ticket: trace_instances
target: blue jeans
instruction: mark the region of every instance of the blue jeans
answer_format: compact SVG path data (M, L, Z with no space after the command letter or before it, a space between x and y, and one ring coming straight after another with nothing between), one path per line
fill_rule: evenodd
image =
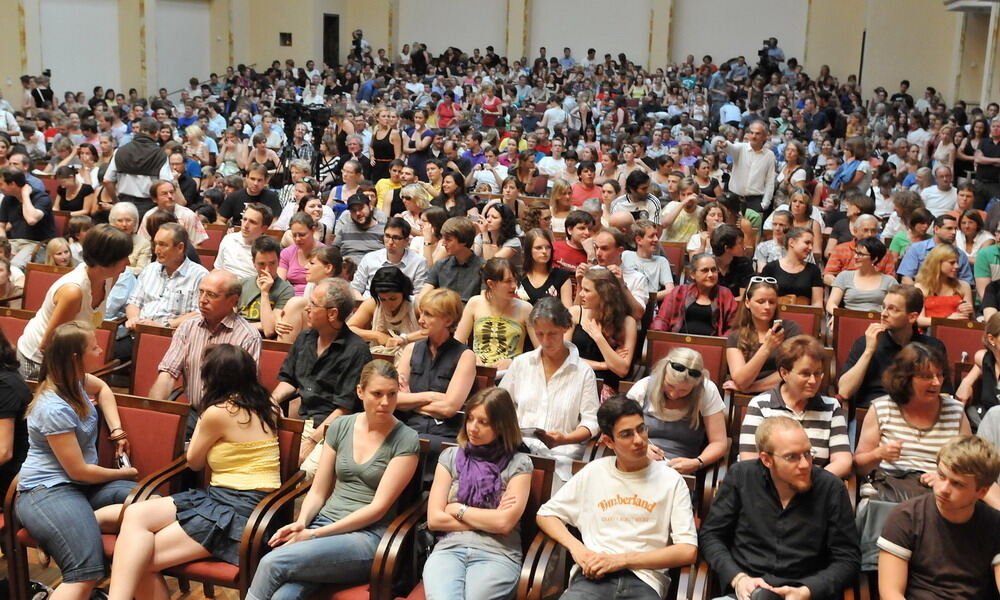
M20 493L15 505L16 512L23 525L61 569L63 581L71 583L91 581L103 577L105 573L104 555L100 529L94 511L102 507L122 503L135 485L132 481L118 480L95 485L62 484L50 487L42 486Z
M607 575L599 580L592 580L587 578L580 572L576 573L570 582L569 586L559 600L660 600L659 594L651 587L640 579L632 572L628 570L623 570Z
M424 566L423 578L426 600L503 600L513 595L519 578L521 565L502 554L469 547L455 547L446 549L432 551Z
M292 600L306 598L323 584L341 584L360 583L368 580L376 550L384 533L384 528L380 527L298 542L275 550L264 556L257 569L247 595L247 600ZM309 529L315 529L332 523L328 518L318 515L310 524Z

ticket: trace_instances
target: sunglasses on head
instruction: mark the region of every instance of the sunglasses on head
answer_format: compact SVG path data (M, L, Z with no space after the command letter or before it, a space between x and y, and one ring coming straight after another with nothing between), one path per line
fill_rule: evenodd
M750 283L757 283L761 282L776 285L778 283L776 279L772 277L754 276L749 279Z
M690 368L680 363L671 361L669 363L672 369L680 373L687 372L691 377L696 378L700 378L702 374L701 370Z

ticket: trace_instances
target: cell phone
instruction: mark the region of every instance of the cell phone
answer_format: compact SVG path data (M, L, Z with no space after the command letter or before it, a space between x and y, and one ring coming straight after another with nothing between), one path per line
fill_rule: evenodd
M775 319L774 321L773 328L775 332L780 332L783 328L783 320L781 319Z
M750 600L780 600L784 597L766 588L757 588L750 593Z
M536 438L545 433L544 429L538 428L525 427L521 429L522 436L526 436Z
M119 468L128 468L132 467L132 465L127 454L123 454L117 457L117 463Z

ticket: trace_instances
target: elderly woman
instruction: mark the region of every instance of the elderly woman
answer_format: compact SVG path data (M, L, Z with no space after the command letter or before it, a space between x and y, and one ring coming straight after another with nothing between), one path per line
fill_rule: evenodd
M462 315L461 297L454 291L446 288L437 288L420 295L418 308L420 315L418 321L427 338L405 346L397 362L400 382L397 409L403 412L401 419L425 438L455 442L463 419L459 413L471 391L476 376L476 356L467 346L455 338L454 331Z
M628 392L627 396L643 406L644 419L649 435L648 453L653 460L666 460L671 467L683 474L694 473L707 466L714 464L724 457L728 447L723 400L717 387L711 380L700 353L690 348L676 347L654 365L651 375L638 381Z
M109 224L117 229L126 233L132 237L133 249L129 259L129 266L136 275L140 272L149 264L151 257L150 241L137 233L139 220L137 208L131 202L118 202L112 206L109 216Z
M756 430L764 419L773 416L788 416L801 422L811 440L813 463L844 479L851 473L852 457L847 431L847 420L837 400L821 395L819 391L824 375L824 349L816 339L806 335L799 335L784 341L778 349L776 360L781 383L776 387L753 398L749 405L741 427L739 442L740 460L751 460L759 456L755 441Z
M719 285L719 270L714 256L707 254L698 254L691 261L692 281L678 286L664 298L656 316L650 327L651 330L712 336L723 336L728 334L734 316L739 307L730 289Z
M582 458L585 443L599 433L597 425L598 393L594 372L581 357L575 345L563 338L574 326L568 309L556 297L547 297L537 301L528 318L529 326L535 330L538 343L536 349L515 357L499 385L509 392L517 407L518 418L525 442L533 454L556 458L559 478L565 482L571 475L571 461Z

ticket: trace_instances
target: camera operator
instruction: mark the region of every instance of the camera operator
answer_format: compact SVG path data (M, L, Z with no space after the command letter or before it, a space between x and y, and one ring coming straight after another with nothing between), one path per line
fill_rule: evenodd
M771 74L776 72L780 73L781 65L785 60L785 55L782 49L778 47L778 41L774 36L762 42L762 49L758 51L759 62L758 67L758 71L765 81L769 81Z
M355 59L360 61L366 56L370 55L371 49L370 45L367 41L363 39L363 31L360 29L355 29L352 34L352 55Z

